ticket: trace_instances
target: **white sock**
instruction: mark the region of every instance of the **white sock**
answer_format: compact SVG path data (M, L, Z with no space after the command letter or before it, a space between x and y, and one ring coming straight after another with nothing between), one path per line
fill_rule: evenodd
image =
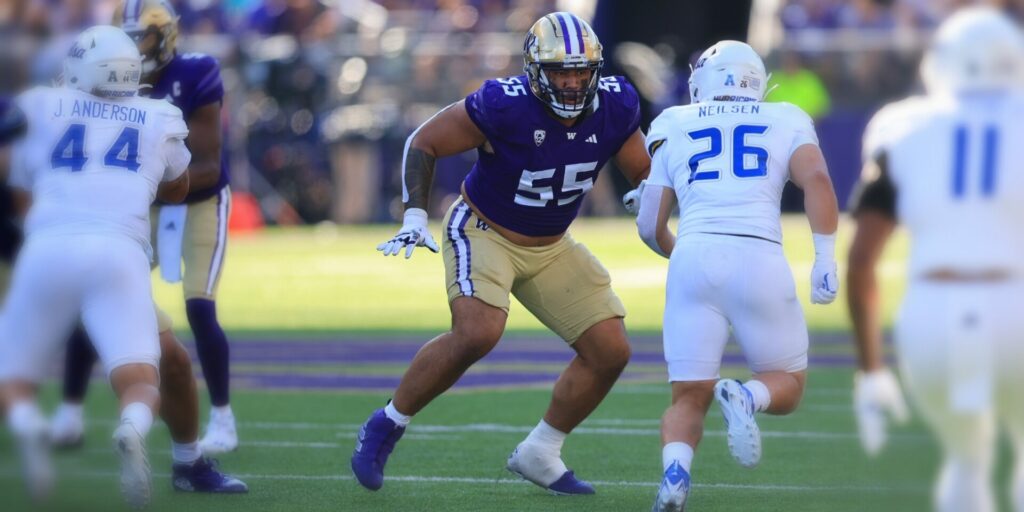
M211 408L211 419L217 419L221 418L233 420L234 416L230 405L225 405L223 406L215 406Z
M754 408L756 412L763 412L769 408L771 401L771 395L766 385L760 381L751 379L742 385L751 393L753 398Z
M198 441L194 442L181 444L172 442L172 458L174 463L191 465L202 456Z
M7 417L7 423L10 430L15 434L20 436L33 434L46 427L46 420L36 402L31 400L19 400L13 404L9 409Z
M411 422L412 416L402 414L393 406L393 401L389 401L384 410L386 416L397 424L397 425L405 427Z
M692 461L694 454L694 449L688 444L681 442L670 442L664 446L662 455L663 459L663 470L666 471L674 462L678 462L681 467L688 473L690 472Z
M128 423L132 424L136 431L144 438L148 435L154 421L153 412L149 405L139 402L134 402L125 406L121 413L121 423Z
M549 425L542 419L527 437L524 443L529 443L542 448L555 454L560 456L560 451L568 434L560 431Z
M84 408L83 404L79 404L67 402L62 402L55 413L55 417L66 418L73 418L77 421L82 421L84 413Z

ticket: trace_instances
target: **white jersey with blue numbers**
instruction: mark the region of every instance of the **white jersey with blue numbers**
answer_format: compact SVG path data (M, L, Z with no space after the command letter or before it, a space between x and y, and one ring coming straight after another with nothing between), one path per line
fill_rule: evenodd
M789 178L789 160L794 151L802 145L818 143L811 119L799 108L787 103L711 101L666 109L652 123L646 142L653 163L647 184L675 189L680 207L679 236L697 233L725 234L757 237L781 243L780 204L783 189Z
M919 276L937 271L974 272L1001 271L1024 277L1024 123L1024 93L1006 93L943 98L919 97L894 103L882 109L869 124L864 143L865 159L884 157L887 173L896 190L896 211L898 219L911 235L910 276Z
M179 109L168 102L137 97L114 101L71 89L39 87L22 94L17 100L28 120L28 133L14 148L10 185L32 192L33 203L25 223L28 236L42 235L111 234L128 236L149 249L149 211L160 182L176 180L186 169L190 156L183 143L188 131Z

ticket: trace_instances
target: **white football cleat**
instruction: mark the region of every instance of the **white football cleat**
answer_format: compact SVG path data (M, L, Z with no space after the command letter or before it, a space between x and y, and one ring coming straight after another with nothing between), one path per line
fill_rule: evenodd
M84 442L84 420L81 406L61 404L58 408L51 421L49 434L52 447L58 449L72 449L80 447Z
M752 394L738 381L730 379L722 379L715 385L714 392L715 397L720 406L727 428L727 440L730 451L734 459L741 465L748 468L756 467L761 457L761 438L759 428L756 421Z
M652 508L652 512L683 512L690 487L690 475L680 466L678 462L675 462L665 471L662 483L654 504Z
M199 443L201 451L208 456L222 454L236 450L238 446L238 439L234 417L232 413L221 413L215 410L211 411L210 420L207 426L206 433Z
M511 472L557 495L595 494L595 490L592 485L575 477L574 471L568 470L558 453L553 453L530 443L524 442L519 444L514 452L508 457L506 468Z
M130 508L134 510L140 510L148 506L151 499L152 491L151 469L147 456L144 439L142 437L131 423L122 423L114 432L112 439L115 451L119 456L121 463L121 470L120 481L122 493Z
M41 424L30 432L20 433L16 439L22 465L22 469L29 494L34 501L39 502L46 501L52 492L55 482L55 475L51 460L51 449L49 441L49 434L45 424Z

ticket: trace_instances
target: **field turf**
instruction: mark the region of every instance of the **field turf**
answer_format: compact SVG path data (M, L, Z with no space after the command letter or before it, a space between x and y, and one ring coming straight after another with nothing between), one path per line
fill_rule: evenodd
M220 315L235 344L233 405L240 421L241 449L221 458L222 468L246 478L253 491L247 496L202 496L175 494L169 484L169 442L164 427L155 426L150 443L157 493L153 510L221 511L622 511L649 510L661 474L658 419L669 399L658 339L666 264L639 243L628 220L584 221L572 232L610 268L615 288L631 313L626 322L635 339L633 360L619 384L595 414L570 437L562 453L568 465L597 486L597 497L553 497L503 471L505 457L536 423L548 404L550 385L572 353L518 306L513 307L507 336L496 351L464 377L455 390L437 400L416 419L390 461L385 489L373 494L353 481L347 463L359 425L374 408L381 407L420 343L448 326L441 259L420 249L412 260L380 258L373 247L391 234L392 227L318 228L270 231L232 238L220 302ZM849 400L853 370L844 304L811 307L804 305L812 331L812 370L802 410L786 418L761 417L765 456L759 469L746 470L733 463L725 445L722 420L713 406L707 433L694 466L694 488L688 511L799 511L926 510L936 447L919 423L896 429L890 449L878 460L867 460L859 449ZM57 456L64 480L51 510L124 510L116 493L115 458L107 445L116 408L104 385L97 379L87 409L91 421L84 450ZM786 247L803 300L813 252L804 219L786 218ZM0 435L0 493L6 498L1 510L26 510L9 439ZM189 340L178 288L159 284L156 299L173 315L183 339ZM906 242L900 237L890 246L882 274L898 278ZM726 375L743 377L742 358L730 351ZM887 304L894 307L902 286L896 282L885 286ZM845 223L838 253L843 254L851 231ZM48 405L56 401L56 385L43 393Z

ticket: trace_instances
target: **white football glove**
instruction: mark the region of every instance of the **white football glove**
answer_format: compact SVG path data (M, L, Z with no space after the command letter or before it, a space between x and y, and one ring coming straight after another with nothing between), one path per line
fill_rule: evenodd
M815 249L815 259L811 273L811 302L815 304L830 304L837 298L839 289L839 282L836 262L834 256L835 235L823 235L815 233L813 237Z
M624 195L622 199L625 209L630 213L634 215L638 214L640 207L640 202L643 191L646 184L646 180L642 180L636 189L631 190Z
M888 441L887 424L888 418L892 418L896 423L903 424L909 421L909 412L898 381L887 367L870 373L860 372L855 376L854 391L854 406L862 447L869 456L877 456Z
M422 245L435 253L439 253L439 248L429 231L427 225L427 211L417 208L410 208L405 211L402 228L393 238L377 246L377 250L382 252L386 256L399 254L405 247L405 259L410 258L415 248Z

